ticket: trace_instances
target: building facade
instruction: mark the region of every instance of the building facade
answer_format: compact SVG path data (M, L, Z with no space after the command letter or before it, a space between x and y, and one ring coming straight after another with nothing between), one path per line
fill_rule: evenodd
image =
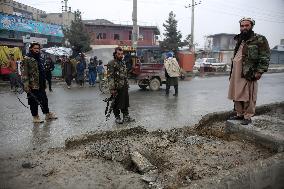
M95 46L102 45L114 45L131 46L132 32L132 25L127 25L115 24L107 20L102 19L98 19L96 20L83 20L85 27L91 38L91 45ZM158 45L157 40L157 35L161 34L156 26L139 26L139 33L138 46L156 46Z
M275 64L284 64L284 45L279 45L275 46L275 47L271 49L271 52L270 63Z
M0 0L0 12L7 14L21 16L28 19L40 21L41 17L40 16L44 14L46 14L46 12L21 3L19 3L13 0Z
M67 12L67 8L66 10L62 10L62 13L47 13L44 11L12 0L0 0L0 12L6 14L19 16L24 18L41 22L60 25L64 27L69 27L71 24L72 20L76 19L75 18L75 14L71 11L71 7Z
M221 33L220 34L216 34L207 36L207 38L205 46L205 51L204 55L207 57L211 57L219 59L220 62L223 62L229 64L231 63L231 59L233 56L234 52L234 48L236 44L234 37L237 34L233 34Z
M3 45L13 47L24 47L25 43L29 43L35 41L41 43L47 47L57 45L61 45L63 40L63 34L62 27L59 25L49 24L32 20L18 16L0 13L0 45Z

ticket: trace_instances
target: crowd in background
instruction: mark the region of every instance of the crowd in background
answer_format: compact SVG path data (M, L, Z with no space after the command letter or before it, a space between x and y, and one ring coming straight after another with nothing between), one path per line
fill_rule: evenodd
M70 89L72 84L72 80L75 79L76 83L81 87L84 87L85 82L88 78L89 85L90 87L94 87L97 81L98 77L99 81L103 80L105 70L103 66L103 62L100 60L98 60L96 56L90 58L88 65L87 64L86 59L84 54L79 54L79 55L75 57L71 57L61 56L61 57L57 59L57 63L61 65L62 71L62 76L67 84L67 88Z
M95 87L96 83L104 79L104 75L105 71L102 60L98 60L96 56L90 58L87 65L86 57L83 53L79 53L77 56L69 57L64 55L56 57L54 62L50 55L46 55L43 57L43 61L45 73L46 82L48 83L48 90L52 93L52 73L55 68L55 64L60 65L62 72L61 74L68 87L66 88L71 89L72 81L75 79L76 84L83 88L87 79L90 87ZM10 83L11 91L15 91L18 86L21 79L21 65L22 61L18 58L16 61L13 54L9 54L9 60L2 70L6 70L7 73L1 73L8 76Z

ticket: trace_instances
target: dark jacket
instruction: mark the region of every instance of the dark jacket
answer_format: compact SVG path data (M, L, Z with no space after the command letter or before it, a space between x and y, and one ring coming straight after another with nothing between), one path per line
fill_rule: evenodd
M22 80L25 88L29 87L31 89L41 89L39 88L45 89L46 85L45 84L45 74L44 67L40 58L36 59L30 54L29 54L23 58L25 59L23 60L21 69L22 75Z
M254 33L253 34L251 38L244 42L244 45L242 51L242 75L246 80L253 81L255 80L255 73L260 72L258 73L262 73L267 72L269 64L270 56L270 50L269 45L267 40L264 36ZM237 41L237 45L236 45L234 54L235 56L238 50L239 46L241 42L240 35L236 35L234 39ZM232 62L230 77L232 72L233 67L233 63Z
M126 86L128 87L128 83L127 74L128 74L126 65L124 61L112 60L108 63L107 68L107 69L109 85L110 90L117 90L122 88Z

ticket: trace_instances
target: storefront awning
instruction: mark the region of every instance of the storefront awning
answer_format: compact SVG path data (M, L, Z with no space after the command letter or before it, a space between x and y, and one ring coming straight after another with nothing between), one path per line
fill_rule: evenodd
M10 41L0 41L0 46L7 46L20 47L24 47L24 44L22 42Z

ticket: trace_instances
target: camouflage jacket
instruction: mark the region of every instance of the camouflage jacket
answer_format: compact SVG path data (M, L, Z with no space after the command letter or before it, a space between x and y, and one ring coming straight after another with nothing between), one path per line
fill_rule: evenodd
M109 84L109 89L111 90L115 90L123 88L125 86L127 86L128 88L127 69L126 65L124 61L111 60L107 65L108 78Z
M23 61L22 64L21 68L22 76L22 81L24 85L25 88L35 89L39 89L39 72L38 65L37 61L33 58L31 57L25 56Z
M255 73L260 72L258 73L262 73L267 72L269 64L270 58L270 50L269 45L267 40L264 36L254 33L252 37L245 42L242 51L242 77L243 77L247 80L251 81L255 80ZM234 39L240 44L241 42L238 34ZM238 49L238 44L235 49L235 54L237 53ZM232 63L231 70L231 74L232 72L233 64Z

